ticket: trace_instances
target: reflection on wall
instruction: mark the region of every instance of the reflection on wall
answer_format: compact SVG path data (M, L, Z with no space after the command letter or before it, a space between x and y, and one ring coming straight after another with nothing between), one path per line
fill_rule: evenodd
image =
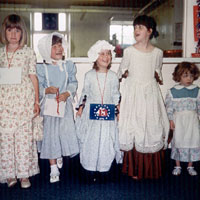
M160 48L164 50L181 49L182 49L182 33L183 13L183 2L179 0L171 0L167 1L159 7L149 14L155 18L155 19L158 25L158 30L160 35L157 40L153 40L153 43Z
M82 12L84 13L72 13L71 16L71 56L74 57L80 57L87 56L87 52L91 45L95 43L98 40L109 40L109 32L110 14L102 13L86 13Z

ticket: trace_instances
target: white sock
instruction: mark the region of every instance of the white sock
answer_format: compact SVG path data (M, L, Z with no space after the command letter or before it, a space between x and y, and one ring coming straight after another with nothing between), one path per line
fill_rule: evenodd
M51 173L49 174L54 175L59 175L60 174L58 168L56 164L50 166L51 170Z

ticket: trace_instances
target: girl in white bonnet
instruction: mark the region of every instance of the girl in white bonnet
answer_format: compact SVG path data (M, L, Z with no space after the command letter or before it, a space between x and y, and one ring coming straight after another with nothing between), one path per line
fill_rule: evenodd
M45 159L49 159L51 171L50 176L50 182L53 183L59 181L59 177L60 173L58 168L62 168L62 156L73 156L79 153L79 149L77 140L75 132L75 125L74 123L72 101L77 89L76 68L73 62L69 61L64 61L63 56L66 49L66 44L64 38L61 34L55 32L44 37L40 40L38 45L39 51L45 62L37 65L37 73L39 81L39 87L41 106L41 114L44 118L44 137L42 142L39 148L40 154L40 158Z
M94 63L93 68L85 74L84 84L81 97L79 102L76 122L77 134L79 139L80 145L80 162L84 169L91 171L107 172L110 168L112 163L115 158L118 163L121 159L121 155L119 147L118 136L117 122L116 115L117 106L119 103L120 96L119 89L119 82L116 73L110 70L112 58L115 56L114 47L104 40L99 40L89 49L88 54L89 59ZM111 103L111 107L107 106Z

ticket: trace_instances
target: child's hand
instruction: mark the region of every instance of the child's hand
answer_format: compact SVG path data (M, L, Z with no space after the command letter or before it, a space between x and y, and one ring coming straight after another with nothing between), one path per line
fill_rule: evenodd
M175 129L175 125L173 120L170 120L170 129L173 130Z
M70 95L69 92L65 92L65 93L60 94L58 98L59 102L64 101L65 102Z
M76 114L76 117L79 117L77 116L81 117L83 110L83 106L81 106Z
M36 117L39 115L40 111L40 107L36 102L34 105L34 111L33 111L35 115L33 116Z
M163 82L160 78L157 72L155 70L155 75L154 76L157 82L161 85L163 85Z
M117 121L119 121L119 117L120 109L120 104L117 105L118 112L117 117Z
M45 94L56 94L57 93L59 88L53 87L55 86L51 86L45 89Z

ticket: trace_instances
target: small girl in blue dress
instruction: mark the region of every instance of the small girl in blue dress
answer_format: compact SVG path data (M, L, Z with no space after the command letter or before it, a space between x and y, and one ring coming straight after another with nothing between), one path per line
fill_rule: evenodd
M180 83L170 89L167 94L166 99L166 107L168 116L170 123L170 128L174 131L173 135L172 142L171 158L176 161L176 165L171 173L176 176L181 174L181 167L180 162L188 162L188 168L187 166L188 173L192 176L198 175L193 166L193 162L200 160L200 131L199 127L200 105L200 96L199 87L193 84L193 81L198 79L200 74L199 70L196 65L188 62L183 62L177 65L173 73L173 80Z
M62 60L64 52L66 46L64 38L61 34L55 32L44 37L40 40L38 45L39 51L44 60L44 64L37 64L37 73L39 81L40 96L41 108L41 114L44 119L44 137L40 148L40 158L45 159L49 159L51 171L50 176L50 182L53 183L59 181L59 171L58 167L62 167L56 161L63 156L73 156L79 153L79 149L75 129L72 101L77 89L77 81L75 76L76 72L76 68L73 62L67 61Z
M108 172L114 159L118 163L122 161L122 157L119 146L117 120L117 118L113 116L115 113L115 109L119 103L120 98L119 87L119 81L116 73L110 70L112 58L114 57L114 47L104 40L99 40L89 49L88 54L89 59L94 63L93 68L85 74L84 84L78 107L77 117L76 122L77 134L79 139L80 145L80 162L83 168L91 172Z

